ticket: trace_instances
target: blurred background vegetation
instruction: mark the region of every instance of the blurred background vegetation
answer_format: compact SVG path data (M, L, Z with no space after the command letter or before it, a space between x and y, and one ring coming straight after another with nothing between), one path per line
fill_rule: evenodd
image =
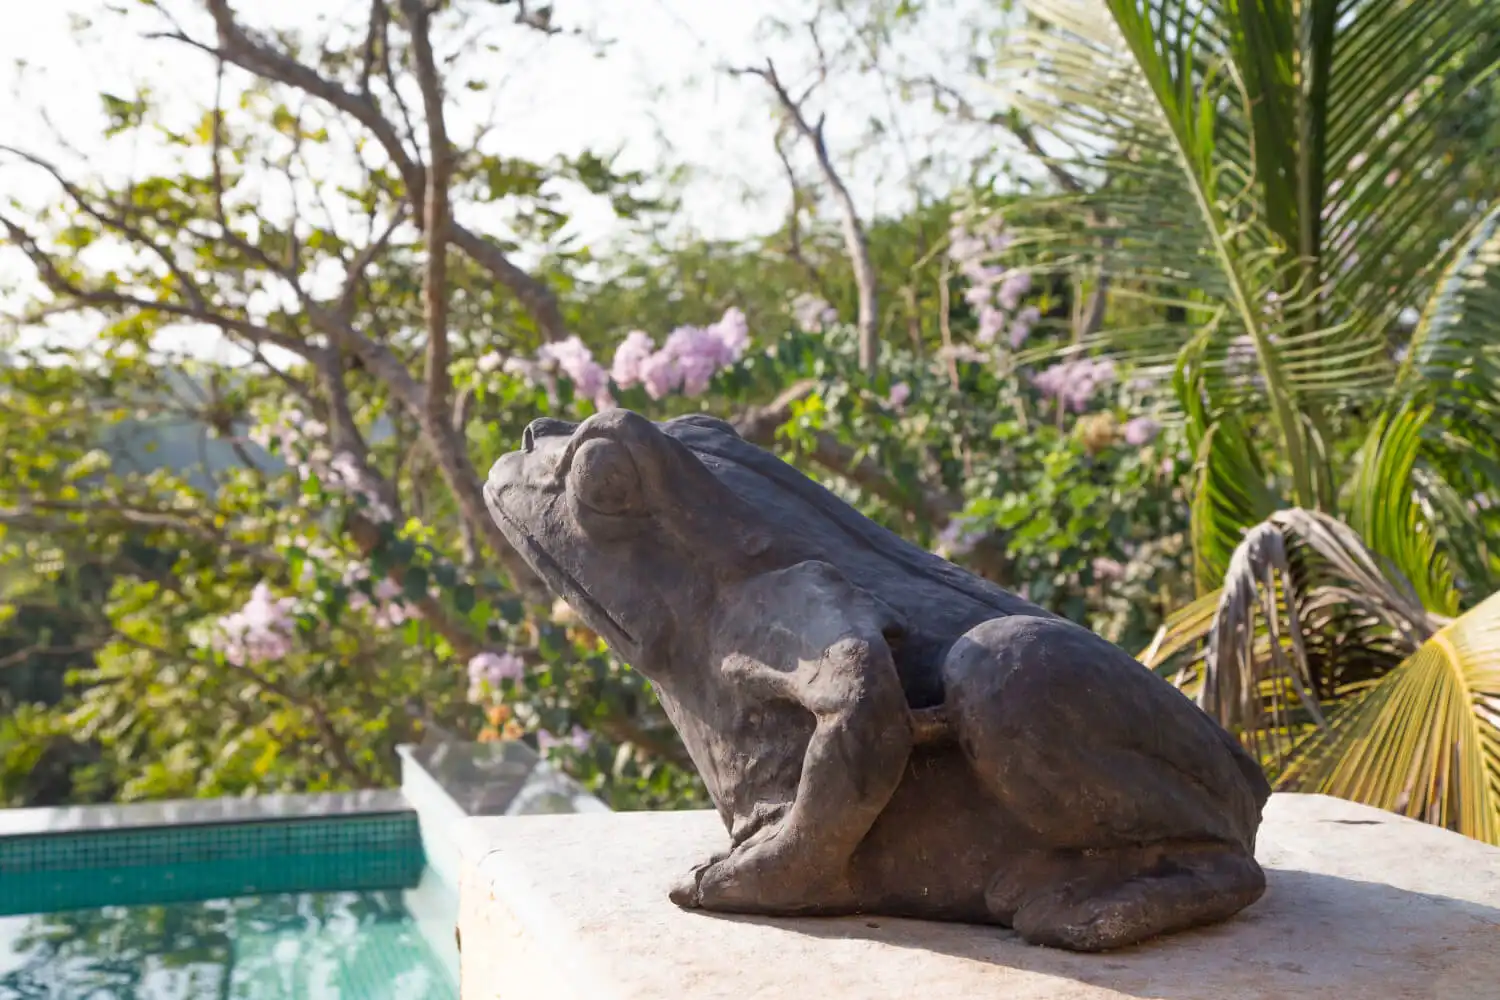
M812 0L764 24L762 49L715 65L715 84L757 94L782 220L749 237L716 237L683 193L705 166L671 150L649 171L604 148L515 156L476 100L506 88L506 56L540 46L583 64L612 57L610 43L568 9L502 0L382 0L342 7L297 30L227 0L146 0L77 23L89 45L124 36L192 67L199 87L97 95L102 119L87 153L54 125L0 136L0 175L34 185L0 209L8 325L0 374L0 804L21 805L374 786L395 781L395 745L437 737L528 740L618 809L699 806L704 792L645 683L537 586L487 519L477 489L489 465L543 412L583 417L612 401L658 418L701 410L722 416L889 528L1124 645L1254 747L1279 788L1345 795L1500 844L1500 315L1500 214L1492 165L1500 153L1500 4L1485 0L1303 0L1246 5L1200 0ZM609 216L620 239L583 239L573 222L582 202ZM867 120L841 123L840 87L880 96ZM960 57L912 60L945 37ZM871 198L870 170L901 199ZM861 150L896 150L869 168Z

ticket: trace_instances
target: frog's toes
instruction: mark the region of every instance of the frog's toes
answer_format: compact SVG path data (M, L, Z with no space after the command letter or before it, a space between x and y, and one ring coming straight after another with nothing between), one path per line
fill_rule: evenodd
M698 908L702 906L701 887L703 875L712 862L706 862L679 876L670 888L668 894L670 901L682 908Z

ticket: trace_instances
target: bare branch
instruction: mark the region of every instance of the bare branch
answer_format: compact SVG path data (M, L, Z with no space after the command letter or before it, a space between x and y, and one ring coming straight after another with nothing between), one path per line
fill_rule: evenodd
M805 255L802 248L800 219L804 197L801 185L778 132L773 143L791 191L791 204L788 216L788 256L804 269L815 286L826 296L826 284L822 274Z
M349 267L336 314L346 323L352 322L358 299L358 294L368 268L385 249L394 233L405 218L404 207L396 212L375 239L361 250Z
M773 63L768 59L765 68L730 69L733 75L753 75L761 78L770 86L790 122L812 147L821 171L839 207L846 250L853 267L858 296L859 363L866 376L873 377L878 370L879 358L878 282L870 256L867 234L852 197L831 160L824 137L824 121L821 116L816 125L809 124L800 101L794 100L778 77Z
M953 102L959 119L977 124L997 126L1006 129L1021 143L1023 147L1045 167L1062 189L1070 193L1082 193L1086 186L1075 176L1045 152L1031 127L1014 114L998 113L983 115L955 88L938 80L935 76L928 75L906 82L929 87L935 96L942 96Z
M135 242L158 258L178 282L194 304L200 307L204 305L204 299L195 282L180 268L174 257L130 221L123 206L113 205L116 211L108 212L91 201L82 190L68 180L54 164L29 152L7 145L0 145L0 149L15 155L47 172L82 211L107 227Z
M69 297L78 306L126 308L178 316L216 326L226 333L234 333L256 344L270 344L307 358L313 349L302 341L246 320L228 316L196 306L147 299L115 291L86 289L70 281L62 274L55 261L19 225L1 215L0 222L11 238L32 261L45 285L56 295Z
M386 0L371 0L370 13L360 72L360 93L367 97L370 95L370 80L378 60L382 58L386 49L388 16Z
M216 49L179 34L164 36L193 45L263 78L301 90L355 119L374 136L401 176L416 219L426 222L427 171L413 152L406 147L392 122L385 117L370 94L351 91L309 66L255 38L238 23L228 0L203 0L217 27L219 45ZM513 293L549 340L565 339L567 330L556 295L545 283L515 266L498 246L449 218L449 240L488 271ZM387 82L399 103L399 94L392 74Z
M424 277L424 308L427 331L425 378L427 409L433 421L446 418L451 384L448 369L449 355L447 322L448 298L446 261L449 219L449 187L453 158L446 131L442 87L431 46L429 11L425 0L401 0L401 8L412 38L412 48L428 132L429 159L425 200L425 231L427 246L427 259Z

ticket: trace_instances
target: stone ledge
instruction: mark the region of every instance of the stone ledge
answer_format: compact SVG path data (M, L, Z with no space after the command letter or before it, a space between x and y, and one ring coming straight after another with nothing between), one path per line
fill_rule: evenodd
M1079 955L1027 946L1005 929L881 918L779 919L722 916L680 911L665 898L669 881L727 841L724 829L713 812L638 813L467 819L459 922L464 1000L515 998L602 1000L814 998L818 1000L994 997L1009 1000L1286 1000L1309 998L1500 1000L1500 850L1396 815L1322 796L1275 795L1268 806L1257 852L1270 878L1266 897L1228 923L1104 955Z

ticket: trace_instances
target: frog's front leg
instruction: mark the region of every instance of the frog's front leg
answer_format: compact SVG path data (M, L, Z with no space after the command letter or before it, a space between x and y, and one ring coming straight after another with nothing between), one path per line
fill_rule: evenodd
M740 595L741 605L726 628L730 651L720 664L725 679L746 697L790 700L806 709L817 721L807 745L795 798L782 816L762 822L724 857L702 866L672 894L678 904L722 911L777 914L847 912L858 907L849 876L850 859L900 784L913 744L912 718L883 630L893 624L891 611L828 564L806 563L759 578Z

